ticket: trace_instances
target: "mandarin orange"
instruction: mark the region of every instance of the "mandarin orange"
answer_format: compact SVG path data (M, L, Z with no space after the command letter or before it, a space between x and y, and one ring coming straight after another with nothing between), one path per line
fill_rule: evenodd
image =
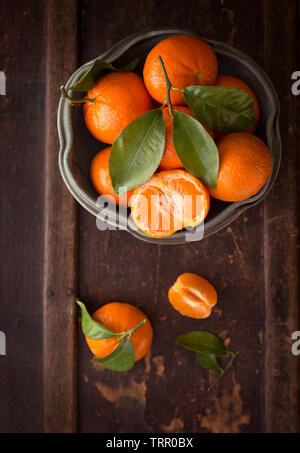
M135 355L135 361L139 360L145 356L151 347L153 336L153 332L151 324L147 316L138 308L130 304L118 302L112 302L103 306L95 312L92 316L93 319L115 333L125 332L136 327L141 322L145 319L147 321L141 327L132 334L131 339ZM120 343L116 337L105 339L95 340L86 337L87 344L95 356L102 358L110 354Z
M252 133L255 132L260 115L260 109L257 97L256 95L247 83L240 79L236 77L228 75L218 75L215 85L229 87L244 90L253 100L253 104L254 112L256 119L256 123L243 131L244 132ZM220 138L227 133L216 132L217 137Z
M208 191L205 185L198 179L186 171L180 170L175 170L163 171L153 175L146 183L134 190L131 200L131 212L132 218L137 227L150 237L165 237L169 236L178 230L191 226L195 226L201 223L205 218L209 210L210 203L210 199Z
M85 123L91 133L99 140L105 143L112 144L116 138L125 127L138 116L151 109L152 105L152 101L146 89L142 79L137 74L130 72L111 72L100 78L95 84L93 88L87 93L87 97L91 99L96 99L95 103L87 102L83 105Z
M193 318L200 319L206 318L211 315L211 310L217 302L217 293L213 285L204 278L196 274L190 273L184 273L179 276L168 292L169 301L174 308L183 315Z
M189 35L183 34L181 35L172 36L161 41L151 50L146 59L143 71L144 80L146 87L153 98L162 104L164 103L166 96L166 85L161 66L158 57L160 55L165 66L171 84L176 88L184 88L194 85L214 85L216 80L218 67L216 56L211 46L204 41L196 37ZM185 103L183 95L180 91L171 90L171 101L173 105L184 105Z
M242 132L228 134L218 142L219 160L219 171L216 189L209 189L211 196L220 200L231 202L243 200L251 197L257 193L263 187L271 173L272 169L272 157L269 149L261 139L251 134Z

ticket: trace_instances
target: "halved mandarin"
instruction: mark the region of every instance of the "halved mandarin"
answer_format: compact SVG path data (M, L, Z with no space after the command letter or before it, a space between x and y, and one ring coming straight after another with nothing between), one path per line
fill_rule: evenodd
M200 319L206 318L210 316L212 308L217 302L217 293L213 285L204 278L196 274L190 273L184 273L179 276L173 286L170 288L168 293L169 301L174 308L183 315L193 318Z
M188 227L193 227L201 223L206 217L208 213L210 205L210 198L209 193L205 185L198 179L185 170L169 170L160 172L152 176L146 183L134 190L131 200L131 210L132 218L137 227L146 234L152 237L166 237L181 229Z

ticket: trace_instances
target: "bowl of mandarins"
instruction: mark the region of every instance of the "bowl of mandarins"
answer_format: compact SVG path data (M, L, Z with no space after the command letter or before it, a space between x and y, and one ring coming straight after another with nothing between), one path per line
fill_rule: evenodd
M62 87L58 111L58 128L60 141L59 164L62 177L70 192L83 207L96 216L98 228L123 229L140 239L153 243L176 244L200 240L228 225L246 209L255 205L267 195L277 176L281 159L281 141L279 127L279 101L272 83L263 70L244 53L228 45L203 38L186 30L178 29L158 29L133 35L119 42L97 58L81 66Z

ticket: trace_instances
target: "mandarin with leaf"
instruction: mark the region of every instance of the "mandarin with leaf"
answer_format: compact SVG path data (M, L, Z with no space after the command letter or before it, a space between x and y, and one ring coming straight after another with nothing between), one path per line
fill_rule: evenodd
M147 89L152 97L157 101L163 104L165 100L167 91L163 72L158 57L160 55L164 63L171 84L176 88L184 88L195 85L214 85L216 80L218 68L217 59L215 53L210 45L204 41L192 35L183 34L181 35L172 36L161 41L151 50L146 59L143 71L144 81ZM185 103L183 95L180 91L171 91L171 101L173 105L184 105Z
M135 361L142 359L147 353L151 347L153 336L153 332L151 324L147 316L138 308L128 303L116 302L111 302L98 309L92 316L93 320L94 320L108 329L116 333L126 332L134 328L145 319L147 321L133 333L130 338L132 343L135 356ZM86 341L91 351L96 357L103 358L112 353L120 344L117 337L96 340L86 337Z

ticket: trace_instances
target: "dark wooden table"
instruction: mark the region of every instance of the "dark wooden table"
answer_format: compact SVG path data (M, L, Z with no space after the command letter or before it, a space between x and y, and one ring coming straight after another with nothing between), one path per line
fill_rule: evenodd
M0 432L299 432L299 359L291 354L291 333L299 329L298 292L298 201L299 110L300 98L291 94L291 74L300 68L299 52L297 61L297 23L299 19L296 1L184 0L104 0L100 1L80 0L29 1L0 0L0 70L4 71L7 79L7 95L0 97L1 275L0 330L6 333L8 355L0 357ZM140 242L123 231L97 231L94 217L77 205L65 187L58 171L57 158L59 147L56 128L56 112L60 86L78 65L95 57L123 37L146 28L167 26L187 27L206 37L226 42L237 47L255 59L271 77L280 96L282 111L283 162L276 185L264 202L244 214L228 228L201 242L180 246L158 246ZM79 294L91 312L105 302L116 300L138 304L150 317L156 332L151 353L126 374L116 374L91 364L91 355L79 330L77 310L74 303L74 295ZM241 351L234 367L215 390L209 393L205 390L213 376L202 370L191 353L175 346L174 336L196 328L205 328L230 341L230 348ZM215 283L219 293L219 304L209 319L201 322L180 316L167 302L167 290L179 274L187 271L199 273Z

